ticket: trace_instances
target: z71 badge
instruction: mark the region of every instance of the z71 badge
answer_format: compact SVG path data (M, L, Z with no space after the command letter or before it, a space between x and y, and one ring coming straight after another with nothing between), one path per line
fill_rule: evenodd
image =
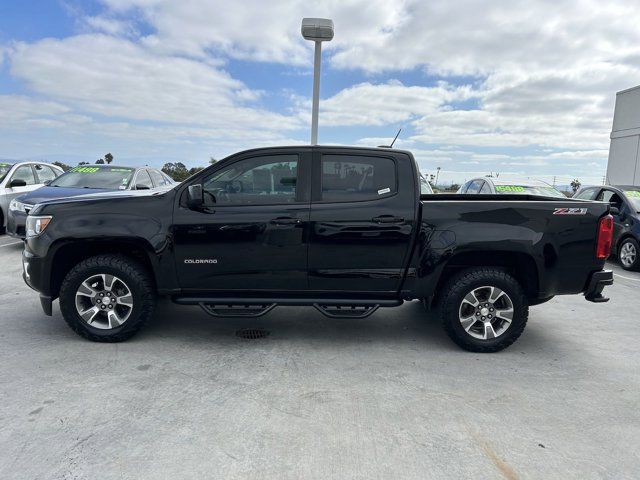
M553 215L585 215L589 209L585 208L555 208Z

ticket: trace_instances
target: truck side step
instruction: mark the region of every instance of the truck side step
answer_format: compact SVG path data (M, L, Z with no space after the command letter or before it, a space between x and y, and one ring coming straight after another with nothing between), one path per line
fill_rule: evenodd
M379 308L380 304L366 305L341 305L321 304L315 303L313 306L324 315L331 318L365 318L371 315Z
M271 311L276 305L275 303L267 304L219 304L200 302L199 304L202 309L208 314L215 317L259 317Z

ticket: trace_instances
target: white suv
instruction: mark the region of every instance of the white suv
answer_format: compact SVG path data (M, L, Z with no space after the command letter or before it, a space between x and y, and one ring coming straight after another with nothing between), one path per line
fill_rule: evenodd
M0 234L5 232L7 217L11 200L17 196L39 188L64 173L62 169L54 165L42 162L32 161L13 162L0 160Z

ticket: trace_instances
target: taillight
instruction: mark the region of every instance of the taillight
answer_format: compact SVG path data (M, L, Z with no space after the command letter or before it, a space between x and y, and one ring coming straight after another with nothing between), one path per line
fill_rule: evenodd
M610 214L600 218L598 230L597 240L596 259L607 259L611 253L613 234L613 218Z

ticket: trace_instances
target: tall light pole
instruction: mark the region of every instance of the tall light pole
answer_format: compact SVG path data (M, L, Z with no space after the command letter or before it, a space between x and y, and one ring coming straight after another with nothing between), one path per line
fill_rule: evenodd
M441 168L442 167L437 167L437 172L436 177L435 184L437 187L439 175Z
M333 21L329 19L315 18L303 18L301 28L302 35L306 40L315 41L314 64L314 75L313 92L312 115L311 138L311 145L316 145L318 136L318 119L320 78L321 64L321 43L324 41L331 41L334 35L334 30Z

